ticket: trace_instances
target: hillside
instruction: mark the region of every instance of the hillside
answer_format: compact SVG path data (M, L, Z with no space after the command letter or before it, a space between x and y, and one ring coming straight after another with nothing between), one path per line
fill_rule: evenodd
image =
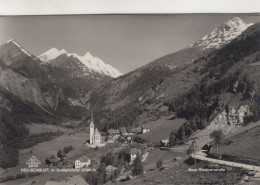
M259 165L260 163L260 148L259 143L260 137L259 132L260 134L260 122L258 122L253 124L246 127L242 128L231 134L225 136L222 143L219 147L218 152L214 146L214 148L212 152L214 154L222 155L222 158L227 160L239 162L252 164Z
M168 138L172 130L178 130L182 124L183 125L185 122L185 120L183 119L178 119L172 120L164 118L160 119L143 125L143 127L151 129L150 130L150 132L142 134L140 137L144 139L146 143L148 143L159 144L161 140Z
M80 97L81 93L86 92L87 88L92 89L93 85L69 76L62 70L49 66L43 66L39 65L40 61L23 48L22 46L17 43L17 41L12 40L0 46L0 69L1 71L0 86L4 89L11 93L15 96L20 99L26 104L34 104L41 108L43 112L46 112L51 115L65 115L65 113L69 116L67 111L64 113L64 108L70 109L71 105L70 99L80 102Z
M161 115L168 115L175 111L178 117L188 119L193 125L193 129L197 129L194 127L204 128L217 112L230 103L222 100L227 92L231 92L232 96L228 101L237 100L235 104L230 106L239 106L247 101L251 96L250 87L254 86L254 94L252 98L257 99L258 95L258 85L252 85L260 83L257 78L259 72L254 70L254 80L252 69L247 65L259 61L259 23L251 26L238 37L231 41L227 39L226 45L222 42L220 49L210 48L206 49L199 46L188 48L161 58L125 75L113 80L104 87L100 89L88 102L94 104L97 110L106 116L106 125L111 123L111 127L118 125L128 126L139 125L155 119L159 119ZM238 84L237 88L245 88L232 93L230 89ZM251 102L250 106L257 107L259 106ZM104 126L104 122L99 119L100 125ZM248 81L250 85L245 85ZM165 106L169 108L161 108Z
M53 124L59 124L65 120L72 119L82 120L82 118L87 117L89 112L84 106L81 101L81 94L87 92L94 87L92 84L84 81L83 79L73 78L69 76L62 70L51 66L40 66L40 61L26 50L14 40L11 40L0 46L0 104L1 102L0 110L1 114L0 127L1 157L5 161L1 161L0 166L4 168L14 166L17 164L18 149L30 146L32 144L36 141L50 139L57 136L54 134L56 133L44 136L40 135L33 139L28 134L28 130L25 126L26 123L35 122ZM29 140L34 142L25 142Z

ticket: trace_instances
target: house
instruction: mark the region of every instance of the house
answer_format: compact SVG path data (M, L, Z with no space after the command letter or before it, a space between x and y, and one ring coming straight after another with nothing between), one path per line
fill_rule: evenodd
M133 140L133 136L129 136L131 135L127 136L126 135L126 140L130 142Z
M108 131L108 135L116 139L118 139L120 135L120 131L117 129L109 129Z
M169 138L167 138L165 139L160 141L161 148L162 147L168 147L169 145Z
M150 152L155 149L153 146L148 146L147 148L147 152Z
M91 163L90 157L89 159L87 156L82 156L84 157L81 157L75 161L75 169L86 167L90 167L89 166Z
M128 130L127 131L127 135L134 135L138 133L137 131L130 129Z
M150 130L149 128L146 128L142 126L141 129L141 133L143 134L151 131Z
M109 129L107 133L107 138L106 136L107 141L114 141L118 139L119 139L120 135L120 131L116 129Z
M49 158L51 159L46 159L45 162L46 166L57 166L60 162L61 161L57 158Z
M133 148L130 150L130 165L132 165L137 156L137 154L140 154L141 156L141 151L142 153L141 149Z

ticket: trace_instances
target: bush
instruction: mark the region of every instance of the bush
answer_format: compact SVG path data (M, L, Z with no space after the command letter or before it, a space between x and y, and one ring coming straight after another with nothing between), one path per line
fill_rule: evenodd
M15 177L15 179L25 178L27 176L24 174L17 174Z
M66 154L73 150L73 147L71 145L67 147L64 147L63 152L65 154Z
M158 160L160 161L157 161L157 168L161 168L163 163L162 160Z
M143 166L141 161L141 157L138 153L137 156L133 163L133 167L135 168L132 169L132 173L134 176L141 175L143 172Z
M6 179L6 181L13 180L14 180L14 176L7 176Z
M34 173L30 173L29 172L28 177L36 176L36 174Z
M0 149L0 167L4 168L8 168L16 166L18 163L18 158L19 156L18 151L17 149L7 148L3 148L5 149Z
M5 182L6 182L6 178L2 177L1 179L0 177L0 183Z
M138 143L142 143L142 145L145 141L145 139L144 139L139 136L134 136L133 140Z

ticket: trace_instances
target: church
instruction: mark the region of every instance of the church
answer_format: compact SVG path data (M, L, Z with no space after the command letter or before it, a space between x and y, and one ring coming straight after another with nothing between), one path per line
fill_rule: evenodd
M91 116L90 131L90 144L92 145L96 145L101 144L101 135L97 128L95 129L94 123L93 112L91 112Z

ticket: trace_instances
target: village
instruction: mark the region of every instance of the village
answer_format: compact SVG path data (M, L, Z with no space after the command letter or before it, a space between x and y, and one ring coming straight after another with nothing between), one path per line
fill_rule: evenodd
M61 182L63 178L78 176L72 179L80 179L90 184L97 180L103 183L116 182L124 182L132 179L136 179L139 175L153 172L153 171L170 169L177 164L181 164L188 158L187 151L190 147L192 140L187 140L183 143L172 145L169 141L171 130L182 125L185 120L176 118L173 115L164 117L158 120L133 128L127 128L123 127L116 129L111 128L101 132L96 126L93 113L91 113L91 118L84 130L80 127L70 128L65 125L57 127L57 131L61 131L62 135L52 140L38 144L31 148L21 151L20 156L21 163L15 169L15 176L7 172L4 179L9 179L12 175L16 181L16 176L23 175L18 181L44 181L51 184L54 182ZM29 169L34 165L40 165L31 169L43 168L48 169L48 173L37 172L35 177L27 176L33 174L19 169ZM47 126L54 132L54 126L38 124L31 124L31 129L46 133ZM209 154L212 147L207 145L202 148L202 152ZM53 170L57 173L52 174ZM157 131L160 127L160 132ZM51 180L49 176L52 176Z
M138 154L143 154L143 160L147 157L147 153L155 148L151 146L144 145L141 138L135 136L149 132L150 130L149 128L141 127L140 131L129 130L125 128L117 129L108 129L107 133L101 132L96 128L94 124L93 113L92 114L90 126L90 136L83 145L86 147L95 148L99 148L104 146L108 143L120 143L125 145L128 144L132 144L136 143L135 147L131 148L129 155L129 160L130 159L129 163L132 164ZM53 156L46 159L45 163L47 167L56 167L60 168L65 167L67 168L72 167L76 169L81 168L90 167L91 161L88 156L82 156L77 159L74 163L68 162L66 158L66 154L72 150L72 146L70 146L61 151L60 149L57 153L57 157ZM167 146L167 140L162 140L162 146Z
M154 145L149 143L145 143L143 138L139 136L148 133L152 130L142 125L141 127L132 129L127 129L123 127L119 129L108 129L106 133L104 132L100 132L95 126L93 113L92 112L89 128L89 138L86 138L86 142L84 144L84 148L88 148L94 150L94 153L107 145L117 145L113 149L108 151L100 157L100 161L92 158L88 155L82 155L77 158L67 158L66 154L73 150L73 146L65 147L63 151L61 150L57 151L57 156L52 155L51 157L46 159L45 162L46 167L64 169L68 168L81 169L89 169L89 171L96 171L100 169L100 166L105 157L111 153L115 156L120 156L123 152L124 157L124 161L123 165L115 165L110 164L115 162L108 162L105 169L107 176L112 177L110 176L116 177L120 179L120 174L127 174L127 176L124 175L123 178L129 179L133 178L133 175L129 169L132 169L134 164L137 157L140 157L142 164L146 161L148 157L150 152L154 150L165 150L169 145L169 137L166 138L160 141L160 144ZM164 163L160 160L161 164L160 165L163 170L171 167L168 163ZM116 171L117 175L113 175ZM153 161L154 164L158 161ZM110 178L111 181L114 178Z

